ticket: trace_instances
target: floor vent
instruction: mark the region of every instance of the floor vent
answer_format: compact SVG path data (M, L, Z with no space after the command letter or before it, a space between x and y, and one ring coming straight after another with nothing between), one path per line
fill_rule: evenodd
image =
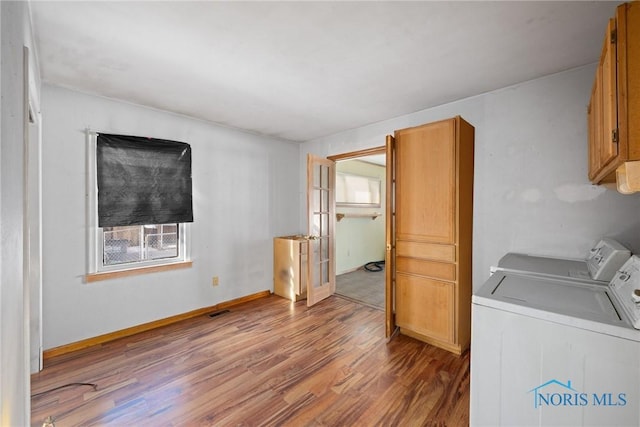
M214 312L209 314L208 316L211 318L217 317L218 316L229 312L229 310L222 310L220 311Z

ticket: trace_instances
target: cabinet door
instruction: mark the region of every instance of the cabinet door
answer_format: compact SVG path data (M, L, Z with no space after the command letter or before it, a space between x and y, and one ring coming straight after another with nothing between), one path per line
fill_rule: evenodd
M300 260L298 269L299 273L299 279L297 283L296 292L297 296L306 297L307 288L307 284L308 276L307 278L308 266L307 254L308 246L308 241L304 241L299 244L298 249L299 247Z
M306 265L302 269L300 249L302 243L292 238L283 236L274 238L274 294L296 301L301 294L301 280L305 280L307 274Z
M454 313L454 284L415 275L410 275L398 272L396 279L397 292L396 296L398 306L396 322L399 326L423 335L450 342L454 341L453 337Z
M588 122L589 144L589 179L593 181L600 169L601 163L600 148L603 144L602 111L602 79L601 68L596 69L596 75L591 95L590 103L588 109Z
M396 178L396 240L408 240L455 244L455 163L455 120L446 120L422 126L398 131L396 135L396 159L397 163Z
M607 175L615 166L614 161L618 156L619 150L617 138L618 123L617 108L617 57L615 40L613 36L616 29L616 21L612 19L609 21L595 78L588 111L589 151L589 179L593 182L601 182L603 174ZM606 168L608 173L602 172Z
M599 68L601 73L602 83L602 109L603 131L604 132L600 149L600 167L603 167L610 163L618 154L617 131L618 127L617 110L616 45L612 37L616 27L614 19L610 19L607 30L600 63Z

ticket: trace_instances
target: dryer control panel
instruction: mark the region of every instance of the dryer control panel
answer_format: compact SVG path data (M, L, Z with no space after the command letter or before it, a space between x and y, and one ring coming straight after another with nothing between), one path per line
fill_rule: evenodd
M620 268L611 281L609 286L613 293L621 304L626 314L629 318L634 328L640 329L640 258L634 255Z
M631 256L631 251L615 240L608 238L602 238L595 247L591 249L586 260L587 265L590 275L593 280L608 281L612 280L617 271Z

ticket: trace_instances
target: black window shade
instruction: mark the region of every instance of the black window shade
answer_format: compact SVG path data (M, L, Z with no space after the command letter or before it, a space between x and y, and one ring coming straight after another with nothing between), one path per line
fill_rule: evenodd
M193 222L192 201L191 146L185 143L159 139L107 134L99 134L97 140L98 226L102 227Z

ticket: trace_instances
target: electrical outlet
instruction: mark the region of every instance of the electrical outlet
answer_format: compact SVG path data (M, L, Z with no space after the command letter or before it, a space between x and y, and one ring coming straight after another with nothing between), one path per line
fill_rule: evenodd
M214 276L212 280L212 286L218 286L219 284L219 278L218 276Z

